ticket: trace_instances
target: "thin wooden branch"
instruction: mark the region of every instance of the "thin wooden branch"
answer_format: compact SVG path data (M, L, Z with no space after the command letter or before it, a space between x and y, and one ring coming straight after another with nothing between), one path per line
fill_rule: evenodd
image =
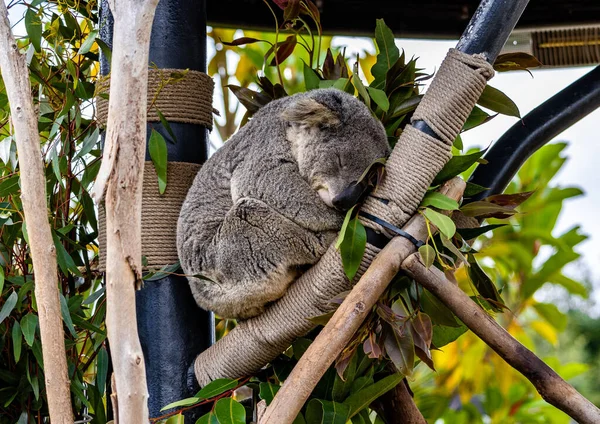
M37 117L34 109L28 70L24 56L20 54L16 43L11 33L7 9L4 2L0 2L0 66L9 101L19 161L22 200L34 271L35 292L38 309L44 367L45 382L51 422L58 424L72 424L74 420L72 411L70 395L70 383L67 372L63 325L61 315L58 286L56 253L49 222L44 168L41 156Z
M417 249L407 238L394 237L376 257L368 269L342 303L328 323L303 355L276 395L264 414L261 424L288 424L292 423L319 380L350 340L398 271L403 261ZM419 240L427 239L428 234L424 218L417 214L402 228ZM458 177L444 184L440 191L455 200L460 200L466 183Z
M94 195L98 203L104 196L106 215L106 240L107 257L106 262L107 312L106 321L108 337L111 345L111 355L114 367L116 400L119 404L115 410L117 421L122 424L148 423L147 390L144 360L137 329L135 290L141 286L141 210L142 180L146 146L147 89L149 44L153 19L158 0L115 0L110 4L114 19L114 29L106 144L102 163L96 182Z
M441 271L433 267L427 269L421 262L417 255L411 255L402 263L402 268L414 277L413 278L432 293L443 303L470 329L512 367L521 373L533 384L544 400L566 413L580 424L587 424L600 423L600 410L584 397L538 357L515 339L479 306L472 300L459 288L450 282Z

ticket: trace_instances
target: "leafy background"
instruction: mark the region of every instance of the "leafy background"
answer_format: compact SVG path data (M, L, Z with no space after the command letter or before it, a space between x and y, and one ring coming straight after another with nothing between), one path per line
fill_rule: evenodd
M105 391L109 364L105 344L104 291L97 267L97 220L89 193L100 163L99 130L94 119L94 97L100 49L110 53L97 37L98 19L96 2L61 3L35 1L27 4L13 1L11 11L22 10L23 17L16 24L25 28L26 36L18 41L28 60L34 100L39 108L39 126L46 169L49 214L58 253L61 299L73 403L78 419L89 419L95 423L106 423ZM358 335L352 355L350 350L328 371L308 402L297 422L344 422L350 414L353 423L384 422L377 414L379 396L403 379L397 368L410 375L409 382L418 406L428 420L453 423L518 422L567 423L569 418L541 400L532 386L469 332L447 345L465 329L442 324L449 317L431 312L431 333L427 330L426 307L416 301L416 285L399 278ZM535 192L507 221L488 220L487 224L509 224L480 236L474 246L482 270L490 276L508 309L495 316L515 337L538 354L596 404L600 403L598 381L599 321L584 313L591 283L571 279L561 273L562 267L579 259L574 249L586 239L576 227L560 234L553 231L564 201L582 194L578 188L556 186L551 180L564 164L564 143L545 147L528 162L508 189L509 193ZM327 53L333 41L326 36L314 47L296 18L301 17L317 37L319 30L317 13L297 15L271 4L282 28L279 34L213 29L210 33L216 49L207 71L215 78L223 104L215 104L223 116L216 118L218 135L225 141L245 119L250 92L237 89L243 105L238 102L233 85L262 94L262 101L314 87L333 85L357 93L385 123L392 142L409 117L428 74L417 70L418 62L404 56L390 76L395 75L387 88L384 80L390 66L373 71L378 56L362 53L355 69L353 56L340 61L340 48ZM41 422L47 413L32 269L19 194L19 170L4 87L0 85L0 423ZM258 376L238 381L220 380L171 409L169 422L182 422L177 411L199 402L209 405L211 412L198 420L202 423L244 422L252 416L241 403L252 386L260 398L269 401L315 334L311 334L297 342ZM474 296L478 294L464 266L457 269L454 276L463 289ZM518 115L516 107L501 96L504 109L475 114L480 124L496 112ZM425 341L425 359L395 360L398 352L411 352ZM376 330L379 325L395 331L398 350ZM243 37L284 43L269 51L271 45L263 42L224 44ZM308 49L288 41L295 31L306 37ZM221 337L236 324L231 321L218 321L217 328ZM568 293L555 306L555 286ZM380 21L378 38L391 36ZM457 260L438 240L439 252ZM427 356L429 333L436 348ZM414 366L420 360L434 364L436 372L421 364ZM401 324L409 322L418 329L414 334ZM284 12L295 26L285 29ZM270 66L275 54L281 66ZM454 153L461 156L459 140ZM310 2L303 4L310 13Z

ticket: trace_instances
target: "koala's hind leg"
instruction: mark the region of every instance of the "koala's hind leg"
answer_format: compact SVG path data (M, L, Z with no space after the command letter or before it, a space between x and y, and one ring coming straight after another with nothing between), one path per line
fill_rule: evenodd
M240 198L228 213L210 247L218 283L210 308L223 317L247 318L261 313L267 303L279 299L285 292L290 283L297 277L298 267L315 263L331 243L335 233L315 233L300 226L280 214L263 202L252 198Z

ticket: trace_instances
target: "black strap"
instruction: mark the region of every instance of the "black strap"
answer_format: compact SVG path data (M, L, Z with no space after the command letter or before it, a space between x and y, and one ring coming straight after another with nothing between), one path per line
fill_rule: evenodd
M418 248L426 244L424 242L415 238L410 234L403 230L395 226L380 218L366 212L360 210L359 215L376 223L389 230L399 236L406 238Z

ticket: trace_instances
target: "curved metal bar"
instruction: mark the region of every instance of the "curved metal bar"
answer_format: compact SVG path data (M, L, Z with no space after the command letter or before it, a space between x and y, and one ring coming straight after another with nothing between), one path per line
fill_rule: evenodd
M479 165L470 178L470 182L489 188L485 191L464 202L479 200L493 194L502 193L524 162L537 150L563 131L590 113L600 107L600 66L597 67L537 107L509 129L492 147L484 157L489 163L485 165Z

